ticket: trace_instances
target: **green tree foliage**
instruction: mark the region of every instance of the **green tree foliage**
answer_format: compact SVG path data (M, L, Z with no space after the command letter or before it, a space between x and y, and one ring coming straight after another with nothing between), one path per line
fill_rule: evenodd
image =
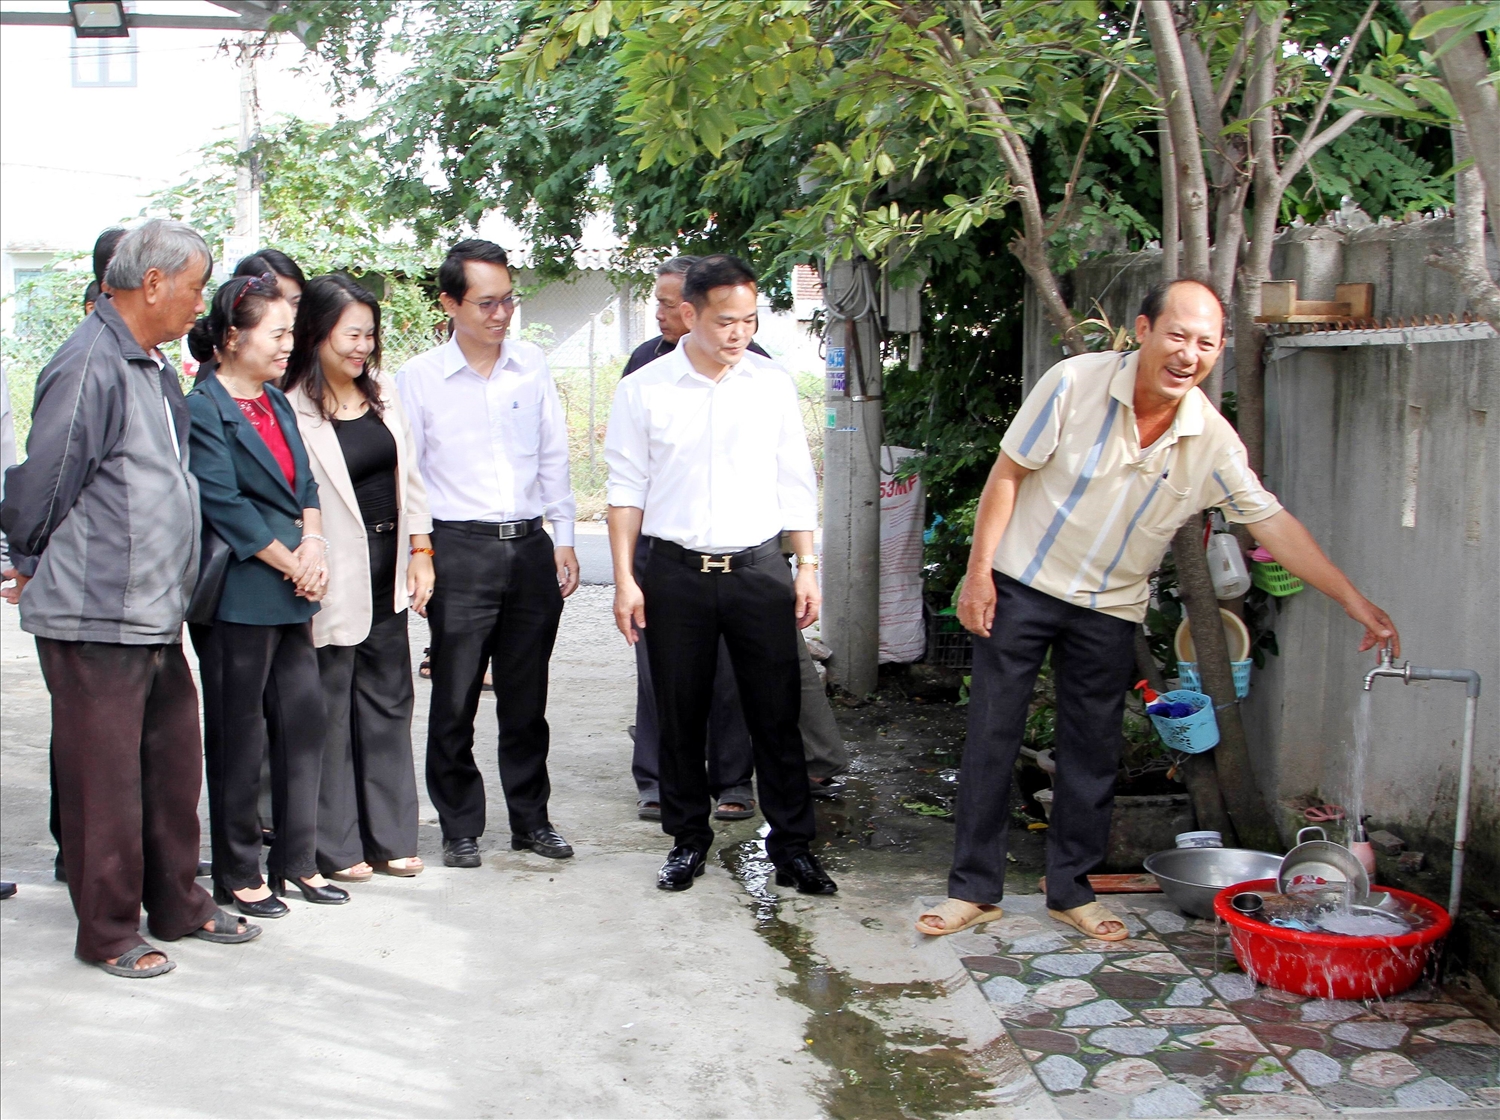
M85 263L79 259L62 261L38 274L20 280L13 294L7 298L13 318L11 327L0 341L0 359L4 363L7 385L11 398L18 453L23 452L30 421L37 376L55 351L83 319L83 296L92 276Z

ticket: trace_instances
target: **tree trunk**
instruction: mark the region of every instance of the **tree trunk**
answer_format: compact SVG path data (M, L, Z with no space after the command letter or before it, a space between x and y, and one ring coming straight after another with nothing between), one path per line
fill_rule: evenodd
M1490 275L1486 259L1485 212L1483 183L1476 169L1472 166L1455 174L1454 246L1437 249L1428 259L1429 264L1455 276L1472 309L1500 331L1500 287ZM1453 128L1451 132L1455 167L1470 161L1472 151L1465 128Z
M1492 235L1500 251L1500 97L1492 81L1484 48L1476 34L1464 33L1457 42L1438 59L1445 86L1455 102L1467 133L1476 169L1483 182ZM1455 0L1424 0L1423 9L1430 13L1455 6ZM1431 39L1434 49L1440 47L1456 34L1451 29L1435 32Z
M1183 272L1186 278L1211 283L1208 192L1198 128L1184 59L1169 0L1143 0L1143 9L1150 30L1176 163L1184 253Z
M1228 847L1238 846L1232 821L1225 808L1212 758L1206 754L1186 756L1178 766L1178 772L1189 793L1199 828L1218 831ZM1160 669L1156 664L1145 635L1138 627L1135 637L1135 651L1137 671L1152 689L1158 693L1166 692L1166 685Z
M1162 213L1161 243L1163 252L1162 279L1169 282L1178 278L1180 266L1181 247L1179 221L1179 196L1176 169L1176 159L1169 125L1164 120L1159 135L1161 169Z
M1228 651L1202 543L1202 522L1195 517L1174 535L1173 548L1180 593L1189 616L1202 690L1213 699L1221 740L1212 755L1222 796L1240 845L1268 851L1278 840L1271 816L1261 796L1250 763L1248 746L1240 715L1229 662Z

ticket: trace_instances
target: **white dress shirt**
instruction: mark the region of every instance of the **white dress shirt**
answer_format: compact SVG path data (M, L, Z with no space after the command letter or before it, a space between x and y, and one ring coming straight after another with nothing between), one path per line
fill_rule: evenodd
M818 514L816 482L795 387L789 375L774 362L749 352L717 382L695 372L682 345L618 383L605 443L609 505L643 509L642 533L703 552L729 552L755 546L787 530L815 530Z
M472 370L455 340L408 360L397 373L398 390L414 433L419 467L426 483L431 515L435 520L500 522L527 520L544 514L552 526L556 546L573 546L576 505L570 482L565 416L542 350L532 343L507 339L488 379Z

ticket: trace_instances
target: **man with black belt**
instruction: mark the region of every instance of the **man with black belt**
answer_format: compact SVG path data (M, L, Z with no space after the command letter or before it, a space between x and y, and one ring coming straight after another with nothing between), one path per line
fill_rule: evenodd
M606 441L610 535L616 587L614 608L617 625L631 644L650 623L649 657L661 734L662 829L675 841L657 880L663 890L685 891L702 872L713 835L705 760L705 733L721 636L733 667L752 741L762 809L771 828L766 843L779 885L795 885L802 893L831 894L838 889L809 850L816 829L798 725L800 694L797 629L817 620L820 597L811 542L817 516L816 484L795 388L785 371L746 350L757 324L757 282L748 265L720 254L694 263L683 281L685 335L681 345L618 385ZM795 581L780 551L781 533L788 532L799 563ZM634 552L642 532L648 538L649 559L638 583Z
M569 480L566 424L559 398L540 347L506 337L516 301L506 253L491 241L465 240L451 249L439 271L440 302L454 325L450 342L409 360L396 375L433 513L436 586L429 608L432 688L426 766L428 793L438 812L444 839L444 863L451 867L479 867L478 838L486 828L484 783L473 758L473 726L486 667L492 665L496 691L499 771L508 806L512 848L563 859L574 852L548 819L550 788L546 766L550 734L545 716L549 662L564 602L580 582L573 544L575 503ZM552 524L555 542L542 531L543 513Z

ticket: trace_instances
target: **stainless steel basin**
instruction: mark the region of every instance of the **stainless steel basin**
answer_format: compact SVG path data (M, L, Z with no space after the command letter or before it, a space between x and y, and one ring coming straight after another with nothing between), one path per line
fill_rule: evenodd
M1184 912L1200 918L1213 918L1213 898L1224 887L1244 881L1276 878L1282 861L1282 856L1256 850L1223 848L1199 848L1195 849L1171 849L1155 853L1144 861L1145 869L1155 877L1165 894Z

